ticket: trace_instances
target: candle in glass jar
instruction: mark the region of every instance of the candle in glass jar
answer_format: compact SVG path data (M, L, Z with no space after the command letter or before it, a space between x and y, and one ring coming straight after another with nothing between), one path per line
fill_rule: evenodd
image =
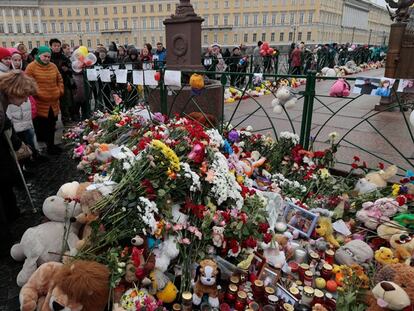
M325 260L328 264L333 265L334 261L334 253L335 255L334 251L329 249L325 251Z
M298 288L296 287L291 287L289 290L289 291L293 296L299 300L300 300L301 296Z
M264 298L265 293L265 289L264 284L262 280L255 280L252 289L253 294L255 299L256 299L259 301L263 300Z
M307 253L306 252L304 249L299 248L295 250L295 261L300 264L304 262L306 258Z
M236 301L237 297L237 295L238 287L234 284L230 284L228 288L228 290L225 296L226 297L226 301L232 304Z
M230 278L230 282L233 284L237 285L240 283L240 279L239 276L236 275L232 275Z
M322 268L321 275L321 277L325 279L326 280L330 280L332 278L333 272L333 268L331 264L325 263Z
M314 292L314 296L312 304L313 307L315 304L319 304L324 305L324 294L321 290L317 289L315 289Z
M284 303L283 306L283 310L286 311L294 311L294 307L290 304L288 303Z
M190 292L183 292L181 298L182 298L182 302L181 309L183 311L191 311L192 309L192 293Z
M305 305L310 306L312 303L314 296L314 290L312 287L306 286L305 285L303 292L301 300L301 303Z
M274 295L275 295L275 289L271 287L265 287L265 298L266 298L265 300L267 301L269 296Z
M305 271L304 276L304 285L306 286L308 286L312 287L313 283L313 274L310 270L306 270L308 271Z
M305 271L308 271L309 269L309 265L305 263L301 263L303 264L300 264L298 272L300 281L304 282Z
M235 305L235 310L240 311L244 311L245 307L246 307L246 303L247 295L244 291L239 291L237 294L237 299Z

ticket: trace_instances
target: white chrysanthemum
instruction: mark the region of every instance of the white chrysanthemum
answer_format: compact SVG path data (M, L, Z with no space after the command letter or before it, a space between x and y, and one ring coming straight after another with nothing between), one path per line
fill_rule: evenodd
M217 129L210 129L206 131L210 139L210 144L214 146L215 147L219 147L223 146L224 142L223 138Z
M282 138L290 140L295 144L298 144L299 142L299 136L296 134L289 132L281 132L280 134L280 138Z
M184 177L192 180L192 185L190 186L190 190L191 192L195 192L199 190L201 190L201 186L200 179L199 175L192 171L189 164L187 163L182 163L181 161L180 166L184 173Z

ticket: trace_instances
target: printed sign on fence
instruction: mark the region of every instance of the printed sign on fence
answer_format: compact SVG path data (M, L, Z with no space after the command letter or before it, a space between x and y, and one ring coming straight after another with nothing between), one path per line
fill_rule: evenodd
M100 78L102 82L111 82L111 70L107 69L102 69L100 72Z
M414 79L401 79L399 83L398 92L409 93L414 93Z
M98 79L98 73L96 69L94 68L90 68L92 69L87 69L86 72L88 81L97 81Z
M391 90L395 82L395 79L382 78L366 77L360 77L355 81L355 85L353 89L352 93L356 94L367 95L378 96L389 97L391 94Z
M181 71L166 70L164 74L164 84L167 85L172 86L176 86L181 87Z

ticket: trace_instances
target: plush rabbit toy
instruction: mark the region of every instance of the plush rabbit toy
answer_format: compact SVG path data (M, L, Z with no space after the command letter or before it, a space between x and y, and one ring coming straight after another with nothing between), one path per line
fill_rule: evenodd
M350 85L346 80L342 79L338 79L331 87L330 92L330 96L335 97L346 97L350 95L351 86Z

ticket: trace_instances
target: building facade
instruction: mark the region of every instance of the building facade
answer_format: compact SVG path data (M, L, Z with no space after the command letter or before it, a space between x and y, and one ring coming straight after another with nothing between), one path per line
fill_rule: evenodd
M366 0L191 0L196 12L204 18L202 37L203 46L207 46L215 42L228 46L243 44L253 46L258 40L267 41L274 45L287 45L294 41L303 41L308 44L329 43L335 42L342 43L350 42L365 44L382 44L387 41L390 23L386 9ZM140 47L146 42L154 44L159 41L164 42L165 37L163 21L174 13L177 0L102 0L98 1L82 0L59 1L55 0L0 0L0 45L5 46L13 46L18 42L23 42L31 49L36 46L46 44L50 38L57 37L73 46L82 45L92 48L99 44L107 45L112 41L121 44L133 45Z

